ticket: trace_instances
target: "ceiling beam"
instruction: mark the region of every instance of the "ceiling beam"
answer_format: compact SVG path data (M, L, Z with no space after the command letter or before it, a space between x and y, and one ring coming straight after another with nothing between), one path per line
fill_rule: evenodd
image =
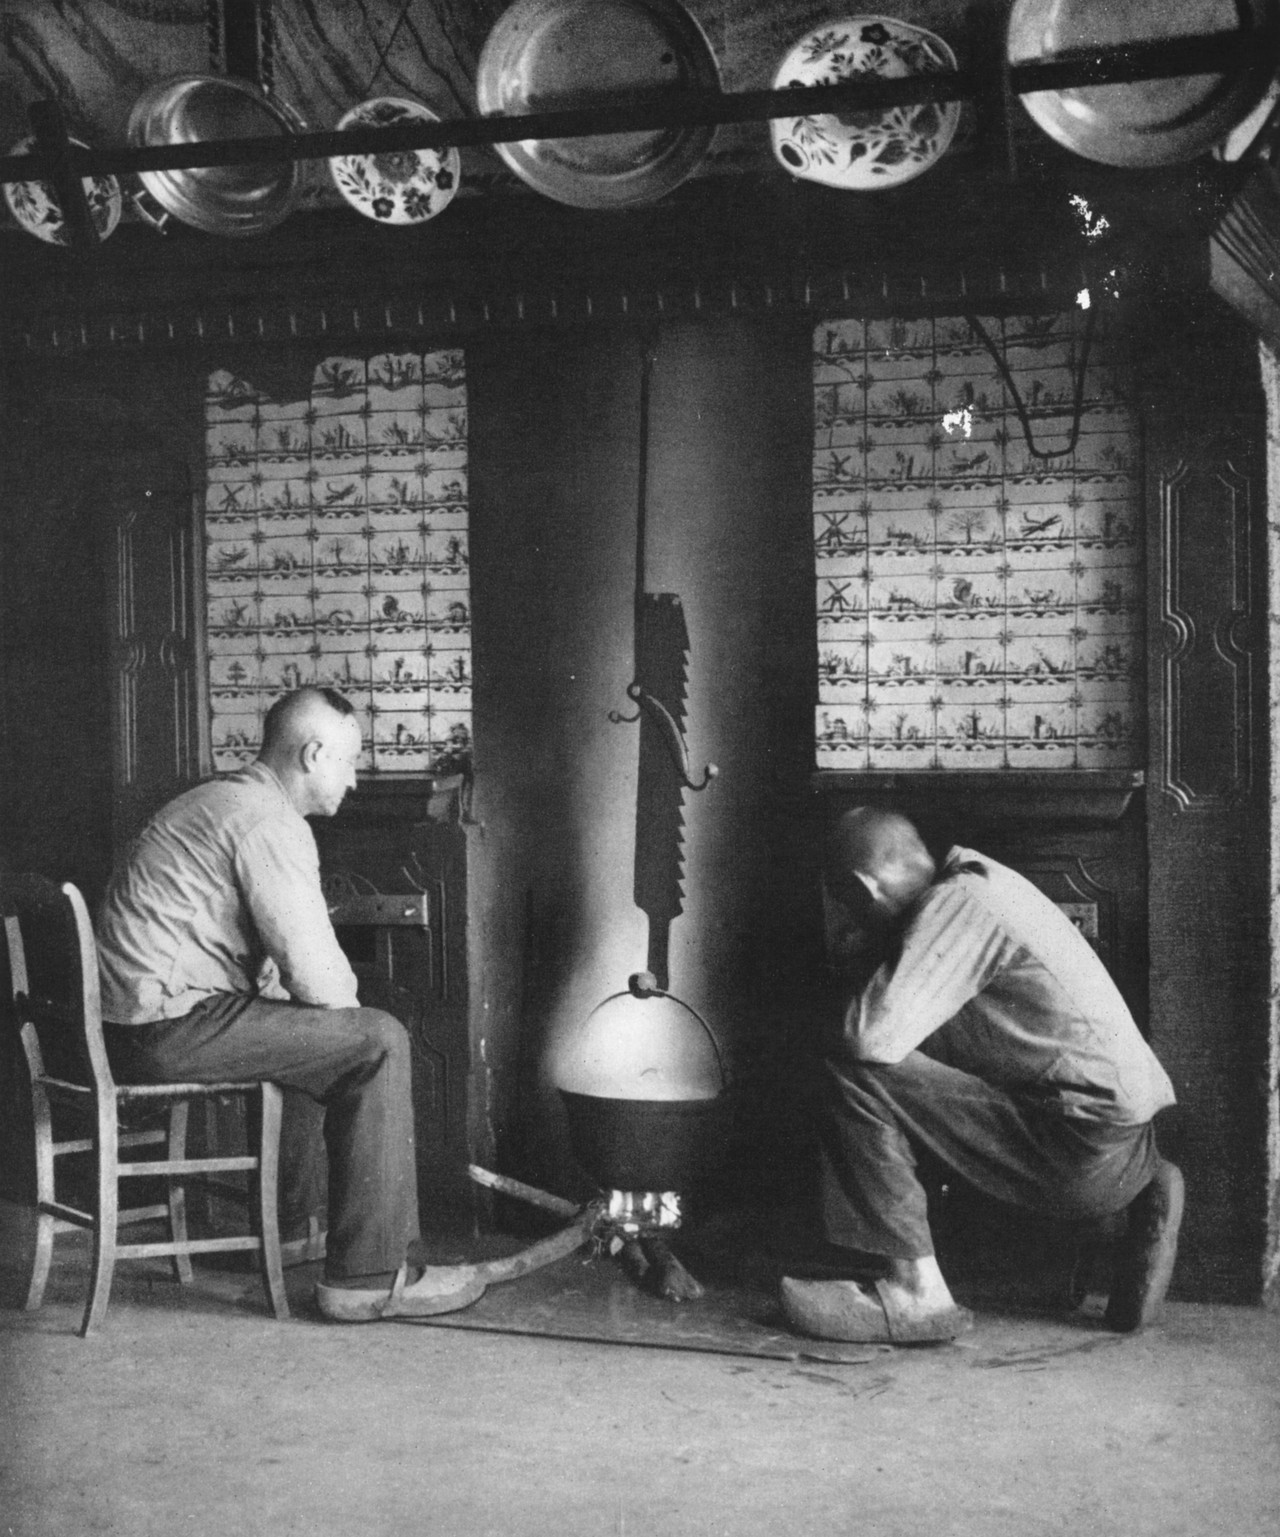
M827 85L731 93L678 87L577 97L581 105L520 115L499 114L434 123L130 148L69 149L72 165L83 176L291 161L456 146L469 146L758 121L820 113L860 112L911 103L1006 96L1164 78L1255 70L1280 57L1280 35L1270 29L1252 29L1064 52L1030 62L942 72L899 79L860 78ZM0 182L52 177L53 161L47 150L27 155L0 157ZM1263 66L1260 78L1269 78L1272 69Z

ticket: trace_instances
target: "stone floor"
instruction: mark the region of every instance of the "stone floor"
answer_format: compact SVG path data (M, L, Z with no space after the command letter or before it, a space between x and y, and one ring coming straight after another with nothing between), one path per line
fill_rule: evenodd
M0 1339L0 1537L260 1537L420 1537L743 1537L840 1533L869 1537L1024 1537L1071 1532L1097 1537L1268 1536L1280 1527L1280 1316L1258 1310L1172 1303L1161 1326L1135 1338L1109 1335L1095 1321L969 1296L981 1309L976 1330L954 1346L872 1350L852 1365L388 1323L345 1327L323 1324L308 1300L314 1266L289 1272L295 1319L279 1324L267 1317L255 1276L201 1267L194 1287L181 1293L158 1262L121 1267L104 1331L87 1341L76 1337L87 1270L73 1242L62 1247L45 1307L35 1315L16 1310L21 1257L8 1243Z

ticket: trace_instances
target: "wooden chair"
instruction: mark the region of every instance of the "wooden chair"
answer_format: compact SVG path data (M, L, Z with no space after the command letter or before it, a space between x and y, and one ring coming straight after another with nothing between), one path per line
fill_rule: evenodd
M282 1269L277 1216L277 1181L282 1094L276 1084L253 1082L124 1084L114 1081L103 1040L97 953L88 911L78 888L34 875L0 876L0 893L15 1011L30 1072L35 1132L38 1219L35 1257L26 1308L40 1308L49 1274L55 1233L85 1227L93 1232L92 1279L80 1335L94 1331L105 1317L116 1259L170 1256L177 1281L192 1281L191 1254L236 1251L259 1252L270 1309L277 1318L289 1317ZM249 1152L243 1156L187 1157L186 1140L189 1107L193 1101L232 1094L245 1097ZM186 1226L186 1184L194 1183L249 1206L249 1234L191 1239ZM59 1199L55 1176L57 1160L79 1152L96 1156L96 1211L86 1211ZM167 1197L163 1204L121 1208L120 1187L125 1180L164 1180ZM121 1243L119 1228L159 1218L168 1225L163 1241ZM60 1140L54 1125L54 1106L69 1113L77 1135ZM140 1112L164 1114L167 1125L134 1130ZM122 1159L121 1150L161 1145L161 1156ZM208 1177L245 1170L249 1188Z

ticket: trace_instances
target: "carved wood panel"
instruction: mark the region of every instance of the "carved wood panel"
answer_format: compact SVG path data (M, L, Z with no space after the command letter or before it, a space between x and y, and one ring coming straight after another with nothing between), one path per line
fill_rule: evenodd
M1157 617L1165 645L1161 666L1162 691L1156 784L1183 810L1198 810L1248 794L1253 776L1252 660L1246 639L1253 620L1249 548L1250 482L1227 457L1206 455L1179 463L1159 480L1160 570Z
M1268 1030L1266 941L1261 929L1268 911L1266 597L1260 578L1269 555L1264 465L1265 413L1254 340L1220 305L1154 308L1142 350L1147 376L1151 726L1148 813L1151 1038L1179 1098L1158 1124L1162 1152L1183 1167L1189 1191L1177 1283L1185 1295L1224 1300L1257 1299L1265 1227L1266 1111L1260 1066Z
M183 467L147 477L146 484L120 488L112 521L114 566L110 584L112 655L112 716L115 772L114 833L119 848L162 801L199 778L205 758L200 707L202 636L193 616L201 546L194 533L191 483Z

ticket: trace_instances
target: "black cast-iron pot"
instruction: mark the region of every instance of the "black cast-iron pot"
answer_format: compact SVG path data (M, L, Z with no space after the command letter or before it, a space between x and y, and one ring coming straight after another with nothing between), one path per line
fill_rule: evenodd
M568 1120L571 1148L579 1163L601 1188L634 1191L674 1191L714 1171L721 1158L729 1129L726 1097L677 1100L645 1100L606 1097L560 1090Z

